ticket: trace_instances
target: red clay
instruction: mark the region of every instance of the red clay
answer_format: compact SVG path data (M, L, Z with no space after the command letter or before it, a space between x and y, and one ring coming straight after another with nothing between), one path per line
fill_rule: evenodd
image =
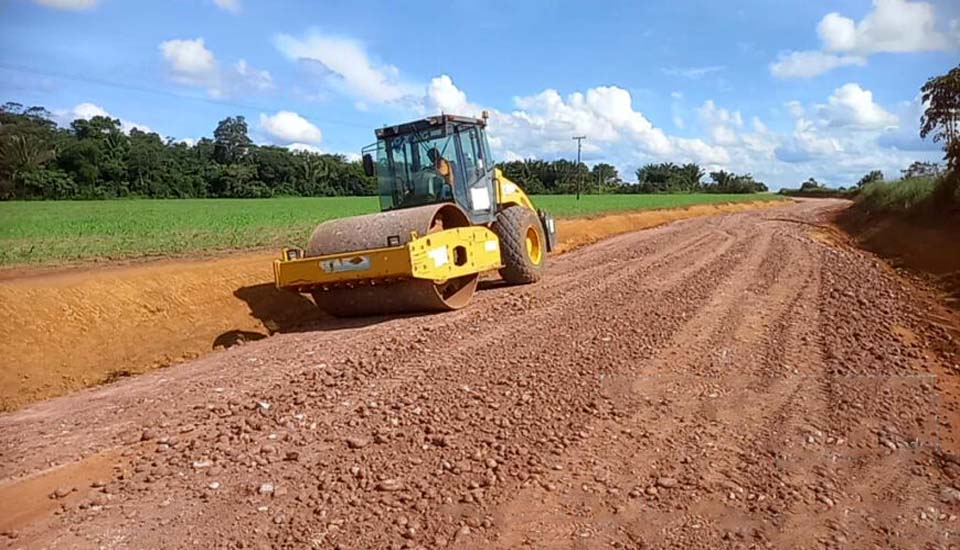
M56 512L5 523L5 545L12 547L85 548L497 548L946 547L957 537L960 473L956 430L958 337L954 318L930 319L931 298L899 278L876 258L814 233L843 203L813 200L784 207L694 219L610 239L555 259L542 284L509 289L490 284L466 310L429 316L342 322L325 321L142 376L33 405L0 417L0 498L25 498L22 484L57 475L51 466L79 462L52 493ZM91 483L81 473L103 453L116 453L109 476Z

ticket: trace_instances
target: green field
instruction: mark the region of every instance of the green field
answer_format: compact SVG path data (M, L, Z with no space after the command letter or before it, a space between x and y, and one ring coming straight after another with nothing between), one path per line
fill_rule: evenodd
M329 219L373 212L378 208L377 197L338 197L330 198L136 200L90 201L0 202L0 265L57 263L105 259L110 260L152 256L183 255L221 250L259 248L285 245L303 245L316 223ZM584 195L579 202L573 195L550 195L533 197L536 204L560 217L580 217L608 212L680 207L700 204L779 199L773 195L678 194L674 195Z

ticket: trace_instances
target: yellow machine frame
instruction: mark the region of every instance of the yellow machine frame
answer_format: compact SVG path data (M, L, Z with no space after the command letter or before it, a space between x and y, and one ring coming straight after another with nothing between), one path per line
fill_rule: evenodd
M469 226L440 231L421 237L412 232L412 239L405 245L304 258L302 249L288 248L283 250L283 259L274 260L274 274L277 288L295 289L300 292L346 285L372 284L409 278L427 279L441 281L467 275L502 268L499 241L494 231L482 226Z

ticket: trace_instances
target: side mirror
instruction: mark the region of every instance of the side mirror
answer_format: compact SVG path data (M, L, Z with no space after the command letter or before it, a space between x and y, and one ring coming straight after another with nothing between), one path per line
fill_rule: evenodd
M366 176L371 177L375 175L374 165L372 157L369 153L362 156L362 163L364 172Z

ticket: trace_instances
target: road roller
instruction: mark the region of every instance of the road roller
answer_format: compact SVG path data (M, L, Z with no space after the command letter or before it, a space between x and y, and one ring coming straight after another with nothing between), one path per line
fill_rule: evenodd
M380 212L323 222L317 226L305 248L284 248L273 266L277 288L311 295L319 308L334 316L347 317L452 310L464 307L475 293L481 273L497 271L507 284L532 284L542 277L547 256L556 244L555 218L535 208L529 197L494 165L486 133L487 113L480 118L444 114L375 130L377 141L362 150L363 171L378 181Z

